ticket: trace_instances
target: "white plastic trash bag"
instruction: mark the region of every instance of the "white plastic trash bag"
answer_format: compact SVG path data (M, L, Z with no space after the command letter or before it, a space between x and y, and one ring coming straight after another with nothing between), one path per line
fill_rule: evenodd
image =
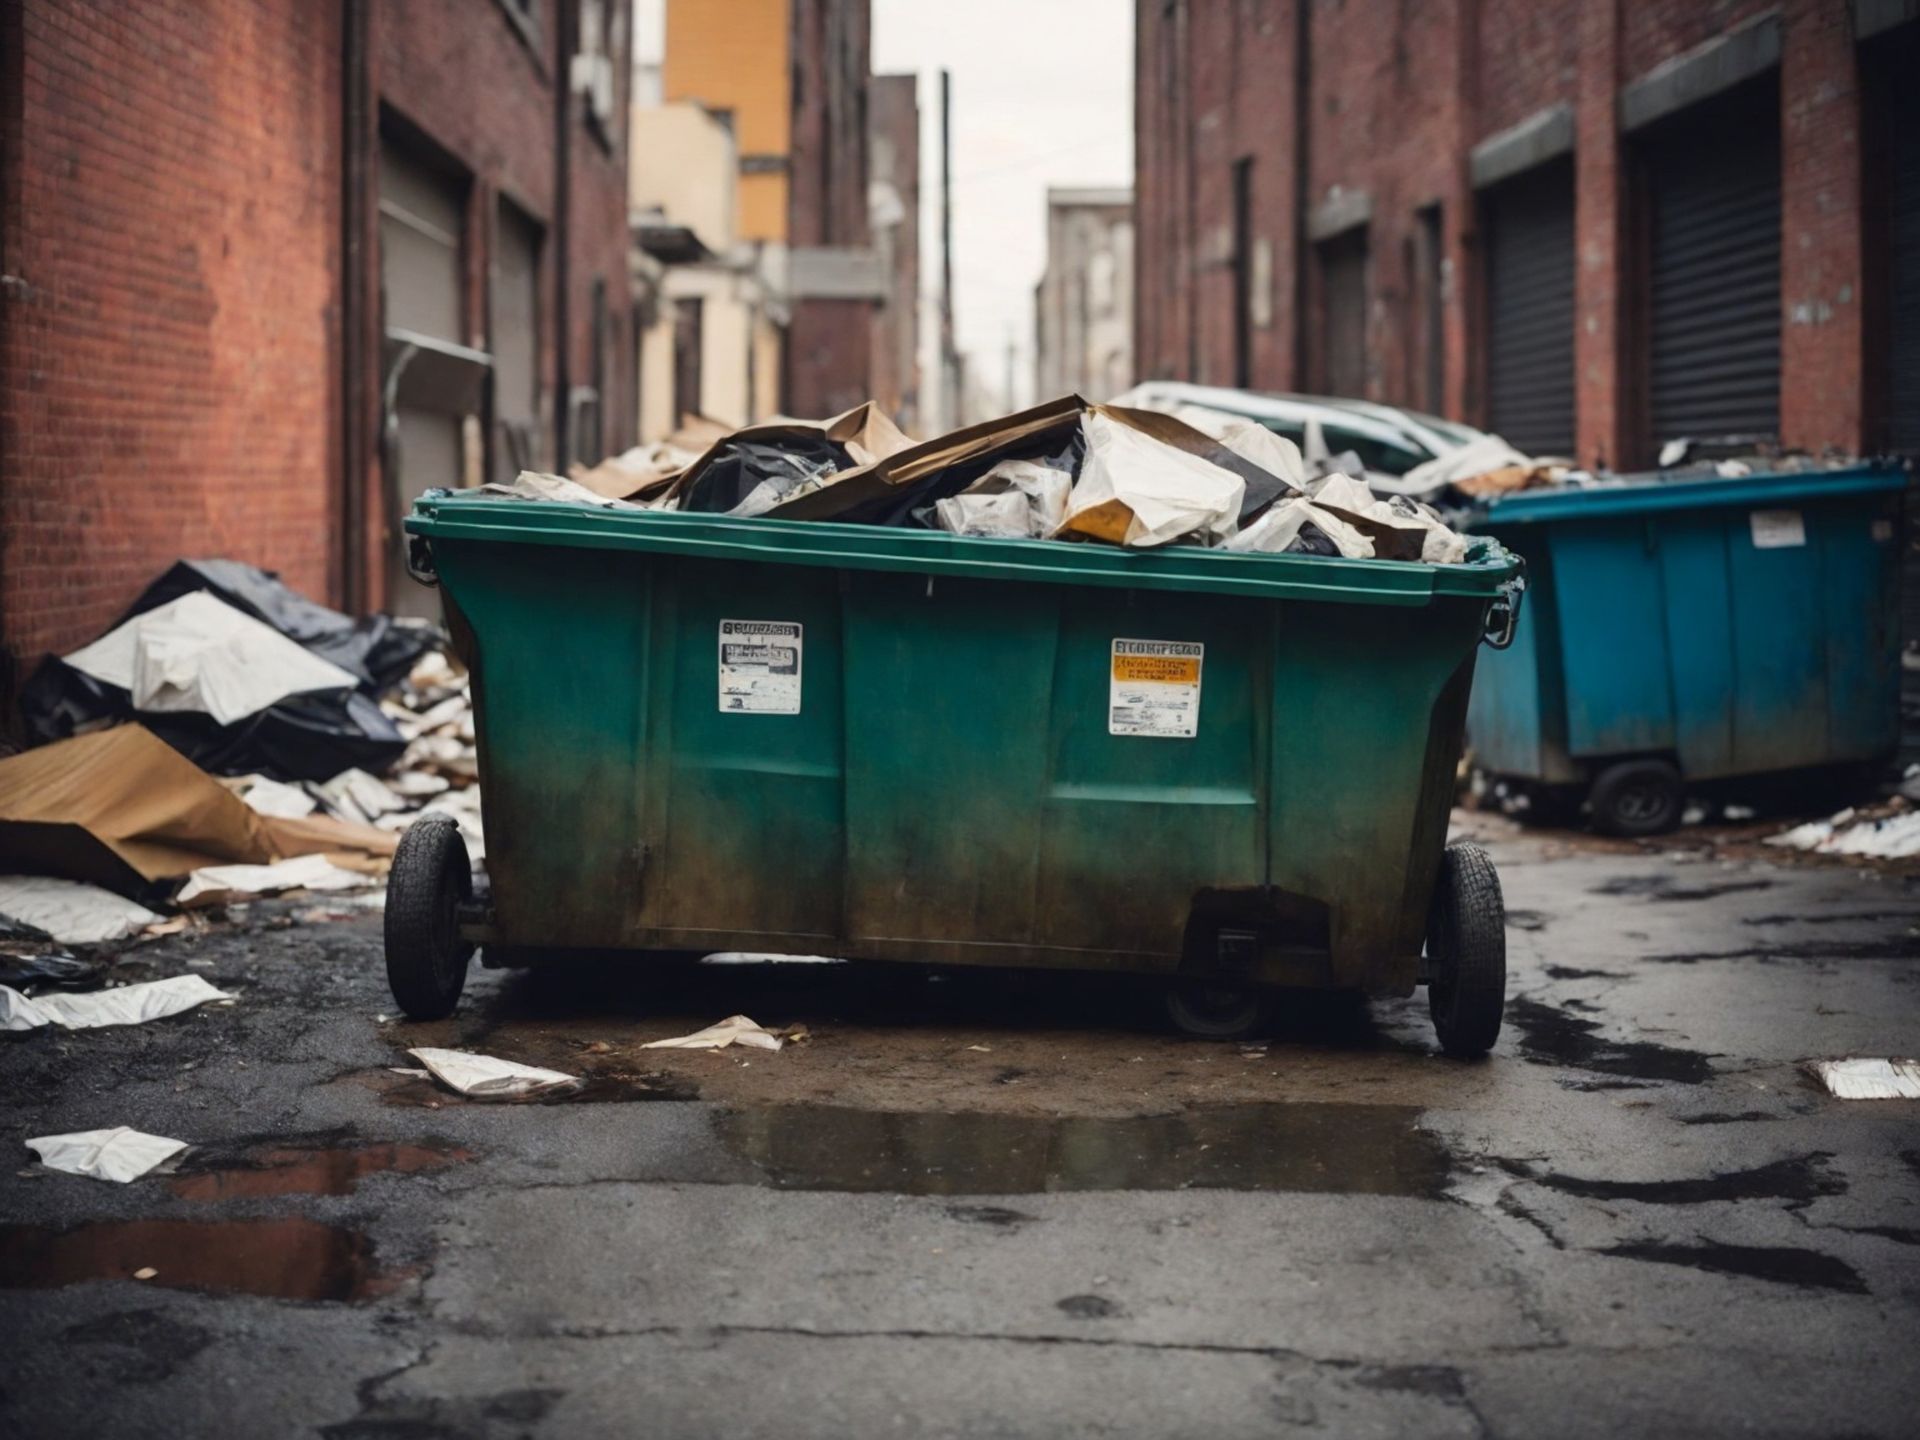
M1883 1099L1920 1099L1920 1062L1910 1059L1849 1058L1811 1062L1808 1067L1830 1094L1842 1100Z
M1137 548L1160 546L1193 534L1212 541L1230 536L1236 527L1246 485L1239 475L1154 439L1095 410L1081 417L1087 452L1060 531Z
M188 1148L186 1142L144 1133L122 1126L113 1128L31 1138L24 1142L48 1169L122 1183L133 1181Z
M191 1010L205 1003L233 999L198 975L187 975L88 993L42 995L31 999L8 987L0 986L0 1030L21 1031L52 1024L68 1030L143 1023Z
M465 1097L480 1100L524 1100L580 1090L586 1082L580 1077L488 1056L440 1048L425 1047L408 1050L434 1078Z
M1069 473L1037 462L1022 460L1001 460L970 486L962 496L989 495L1016 492L1026 500L1027 533L1035 537L1045 537L1057 530L1066 516L1074 479Z
M85 945L103 943L128 937L161 919L159 915L116 893L88 884L54 877L9 875L0 877L0 914L40 929L62 944Z
M936 518L941 529L957 535L994 538L1032 538L1033 529L1027 497L1017 492L1010 491L1000 494L966 493L938 500L935 507Z
M1277 434L1257 422L1248 420L1227 426L1217 437L1221 444L1243 459L1286 481L1297 489L1305 489L1306 470L1299 446L1291 440Z
M1250 525L1227 541L1224 548L1242 553L1283 553L1291 546L1309 521L1328 539L1344 558L1369 559L1375 554L1372 540L1343 519L1303 498L1278 502Z

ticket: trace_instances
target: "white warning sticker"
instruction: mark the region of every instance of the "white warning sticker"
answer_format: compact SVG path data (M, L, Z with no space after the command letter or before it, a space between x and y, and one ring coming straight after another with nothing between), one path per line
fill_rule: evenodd
M803 627L799 622L781 622L722 619L719 624L719 710L730 713L765 714L800 714L802 689Z
M1753 545L1759 549L1803 547L1807 542L1802 514L1797 510L1783 509L1779 510L1756 510L1749 513Z
M1173 738L1193 737L1197 732L1204 646L1199 643L1115 638L1112 643L1109 730L1111 735Z

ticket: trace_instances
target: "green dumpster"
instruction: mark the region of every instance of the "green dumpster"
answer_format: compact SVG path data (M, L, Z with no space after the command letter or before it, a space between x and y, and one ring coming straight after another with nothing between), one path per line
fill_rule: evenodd
M1200 1033L1231 1034L1254 1025L1272 986L1347 988L1403 996L1428 979L1444 1044L1474 1054L1492 1044L1503 1002L1504 954L1497 881L1480 853L1444 843L1475 655L1483 635L1512 628L1520 564L1496 546L1480 561L1454 566L970 538L906 529L539 504L440 492L421 497L407 523L416 574L440 584L457 647L471 671L488 845L488 887L478 893L453 825L418 823L405 837L390 880L386 947L397 999L416 1019L450 1012L476 945L513 964L563 949L792 952L935 964L1082 968L1166 977L1174 1019Z

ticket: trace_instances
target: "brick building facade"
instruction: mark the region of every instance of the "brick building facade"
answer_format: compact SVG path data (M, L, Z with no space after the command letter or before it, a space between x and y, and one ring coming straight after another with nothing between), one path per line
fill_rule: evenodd
M0 7L0 633L11 680L42 653L69 649L96 634L173 558L222 554L277 569L296 588L345 608L420 607L396 587L397 517L409 495L428 483L469 483L523 459L557 466L625 443L633 424L625 164L626 9L621 0L161 0L133 7L92 0L21 0Z
M1920 51L1920 4L1905 0L1453 0L1415 7L1391 0L1137 0L1136 133L1137 224L1136 343L1139 377L1355 395L1428 409L1508 431L1516 442L1621 467L1650 463L1664 439L1735 434L1816 452L1920 445L1920 147L1895 143L1920 131L1910 76Z

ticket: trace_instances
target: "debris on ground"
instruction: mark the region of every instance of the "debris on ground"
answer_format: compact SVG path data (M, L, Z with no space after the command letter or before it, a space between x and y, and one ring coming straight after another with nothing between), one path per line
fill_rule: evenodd
M380 884L378 877L336 865L323 854L310 854L264 865L243 864L205 867L193 872L175 898L177 905L202 908L229 903L236 899L278 894L291 890L304 890L317 893L366 889Z
M578 1091L586 1083L581 1077L484 1055L441 1048L423 1047L408 1050L432 1078L467 1098L482 1100L525 1100Z
M30 998L7 986L0 986L0 1030L23 1031L51 1025L70 1030L139 1024L186 1012L206 1003L234 999L198 975L185 975L88 993L43 995Z
M1920 811L1915 811L1904 797L1897 797L1881 806L1845 809L1827 819L1806 822L1766 839L1765 844L1815 853L1890 860L1920 856Z
M744 1015L736 1015L689 1035L647 1042L639 1048L723 1049L736 1044L775 1051L782 1049L785 1042L780 1035L766 1029Z
M0 984L18 990L22 987L48 985L64 988L89 988L100 983L112 963L109 955L99 952L78 956L56 948L50 938L45 936L38 947L27 949L34 942L13 937L0 940Z
M1848 1058L1808 1062L1808 1068L1833 1097L1845 1100L1901 1099L1920 1099L1920 1061L1909 1059Z
M121 1183L134 1181L188 1148L188 1143L121 1127L31 1138L24 1141L47 1169Z
M66 945L94 945L128 938L162 919L160 915L125 897L96 885L41 875L0 875L0 915L41 931L53 941Z

